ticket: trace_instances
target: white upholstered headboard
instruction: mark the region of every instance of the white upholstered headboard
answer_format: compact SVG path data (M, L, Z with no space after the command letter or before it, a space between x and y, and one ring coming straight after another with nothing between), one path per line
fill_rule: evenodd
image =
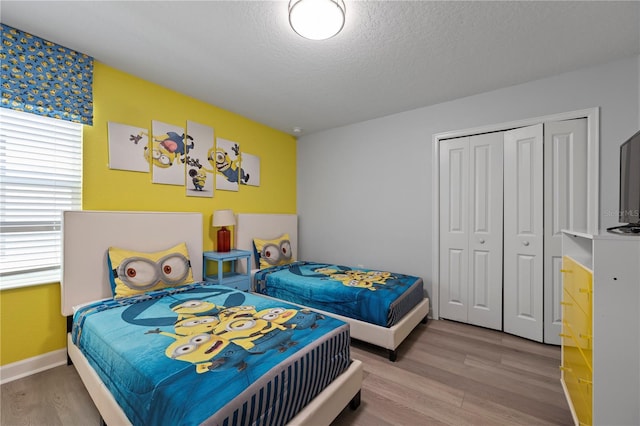
M253 238L268 239L275 239L288 232L290 238L292 255L297 261L298 257L297 253L298 243L297 215L293 214L238 214L237 219L235 241L236 249L252 251L252 255L250 261L250 269L255 269L255 261L253 253ZM237 266L241 272L244 272L244 265Z
M74 306L105 298L112 297L107 260L108 247L115 246L136 251L151 252L163 250L182 242L186 242L191 263L194 280L202 280L203 220L201 213L140 212L96 211L65 211L63 217L62 276L61 280L62 314L66 316L72 315Z

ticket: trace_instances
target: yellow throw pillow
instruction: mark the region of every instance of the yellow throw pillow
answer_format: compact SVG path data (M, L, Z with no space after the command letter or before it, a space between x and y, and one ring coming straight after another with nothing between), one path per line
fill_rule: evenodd
M278 238L273 240L266 240L255 238L253 241L255 249L256 259L258 259L258 265L260 269L292 263L294 260L291 249L291 245L288 234L285 234Z
M187 248L185 242L168 249L153 253L138 252L114 247L108 248L110 277L114 298L128 297L168 287L174 287L194 282Z

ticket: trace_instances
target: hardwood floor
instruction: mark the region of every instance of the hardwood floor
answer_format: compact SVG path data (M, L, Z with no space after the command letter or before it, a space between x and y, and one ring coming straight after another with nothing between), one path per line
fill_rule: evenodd
M352 357L363 361L365 373L362 389L362 405L356 412L346 408L334 422L334 426L355 425L572 425L573 421L560 382L560 347L541 344L500 332L444 320L429 322L427 326L419 326L400 347L397 362L391 363L384 358L385 351L357 341L352 344Z
M361 405L355 412L346 408L334 422L332 426L353 425L374 426L399 425L572 425L572 418L560 384L560 347L540 344L499 332L439 319L418 327L399 348L397 361L392 363L386 359L386 351L360 342L353 342L352 356L363 361L365 369ZM2 385L1 390L0 424L4 426L35 425L99 425L99 415L73 367L62 366Z
M74 367L65 365L51 369L5 384L1 385L0 425L5 426L77 426L100 425L100 416Z

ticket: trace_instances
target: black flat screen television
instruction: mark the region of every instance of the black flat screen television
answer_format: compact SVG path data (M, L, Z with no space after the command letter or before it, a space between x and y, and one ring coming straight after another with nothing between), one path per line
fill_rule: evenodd
M622 144L620 148L620 190L619 213L619 222L627 224L622 226L611 228L616 230L621 233L640 233L640 131L639 131Z

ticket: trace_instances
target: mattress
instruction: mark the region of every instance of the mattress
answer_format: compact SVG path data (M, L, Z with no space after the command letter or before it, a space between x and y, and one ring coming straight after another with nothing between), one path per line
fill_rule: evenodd
M238 291L227 287L197 283L177 288L161 290L137 297L99 302L81 308L74 316L72 338L134 425L186 425L209 424L215 425L284 424L290 419L350 365L348 324L285 303Z
M410 310L423 300L423 281L419 277L390 272L305 261L300 261L289 264L271 267L257 271L254 280L254 291L278 299L386 327L392 327Z

